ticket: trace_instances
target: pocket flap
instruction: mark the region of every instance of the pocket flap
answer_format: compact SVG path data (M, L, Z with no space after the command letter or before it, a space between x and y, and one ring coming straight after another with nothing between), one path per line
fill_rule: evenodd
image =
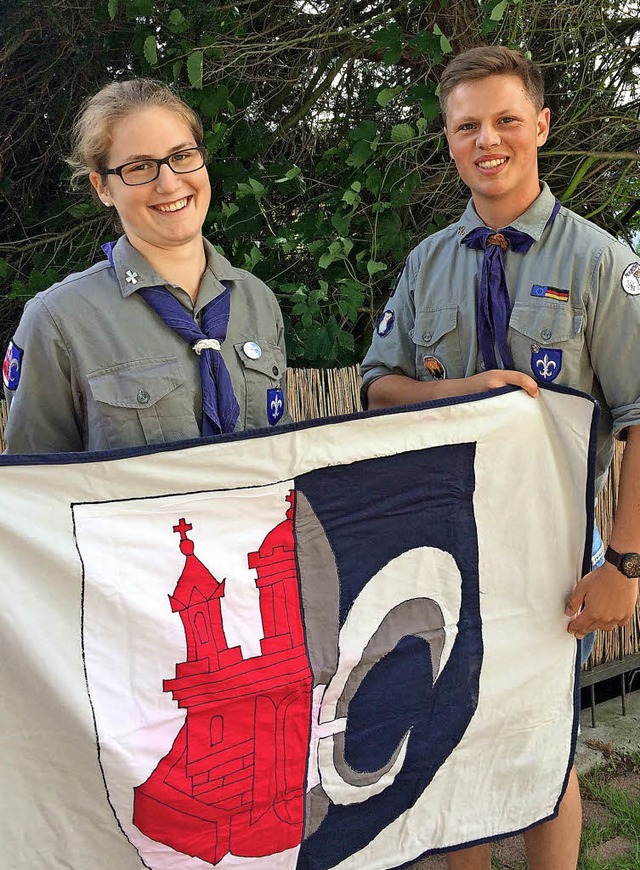
M565 302L556 304L551 303L543 304L516 303L513 308L508 326L538 343L560 343L572 339L581 331L583 320L583 313L567 307Z
M184 379L180 365L176 357L148 359L120 364L88 375L88 382L95 401L118 407L131 408L139 408L153 405L183 383Z
M284 373L285 366L284 355L279 347L263 340L259 340L250 342L244 341L234 343L235 350L244 368L261 373L273 380L279 380ZM261 355L257 358L250 357L244 349L250 345L250 352L255 353L255 348L259 347Z
M452 306L435 309L428 309L416 312L414 328L410 332L411 337L415 344L422 345L431 345L439 341L442 337L456 328L458 316L458 307Z

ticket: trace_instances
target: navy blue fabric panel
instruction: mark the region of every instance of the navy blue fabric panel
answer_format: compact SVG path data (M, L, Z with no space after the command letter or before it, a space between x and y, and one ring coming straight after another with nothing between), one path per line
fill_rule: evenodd
M479 677L482 658L482 635L480 619L477 534L473 510L475 445L470 443L422 450L313 472L296 479L296 489L304 493L323 528L335 556L339 579L339 600L332 605L338 609L340 627L361 590L383 566L406 551L421 547L435 547L451 554L460 570L462 602L458 633L452 652L437 681L433 685L429 647L422 638L407 635L369 671L349 705L345 738L345 759L355 772L376 771L389 761L404 734L411 729L403 768L389 788L363 802L346 805L331 805L320 827L302 843L298 861L298 870L316 870L333 866L359 850L415 803L434 775L462 737L477 706Z

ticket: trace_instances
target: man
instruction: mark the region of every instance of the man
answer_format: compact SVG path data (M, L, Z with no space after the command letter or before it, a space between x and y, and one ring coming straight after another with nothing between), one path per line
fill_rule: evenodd
M410 254L398 284L378 324L363 366L363 393L370 408L388 407L518 385L535 398L539 381L564 384L594 395L601 407L597 460L597 488L601 488L612 454L612 436L626 439L615 525L605 562L581 579L567 600L568 631L580 639L595 629L609 629L627 622L635 609L640 569L640 469L640 266L633 252L594 225L561 206L538 176L537 150L547 141L551 113L545 108L541 70L519 53L502 47L478 47L457 56L447 67L440 83L440 100L449 150L462 180L471 190L471 200L460 221L422 241ZM531 870L576 870L582 811L576 775L573 770L556 818L533 828L524 834ZM449 870L490 870L490 847L485 844L449 854Z

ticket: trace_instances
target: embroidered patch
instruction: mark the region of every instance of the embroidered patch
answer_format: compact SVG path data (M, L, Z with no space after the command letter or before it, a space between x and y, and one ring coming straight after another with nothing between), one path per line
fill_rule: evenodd
M544 382L552 382L559 374L562 367L562 357L563 353L561 349L537 347L531 351L531 369L537 379Z
M569 291L542 285L533 285L530 296L550 298L560 301L568 301L569 297Z
M393 327L395 322L395 313L391 310L386 310L378 319L376 327L376 331L379 336L384 337L389 334Z
M284 411L284 395L282 389L278 388L267 389L267 416L269 425L273 426L282 418Z
M640 263L636 262L631 264L623 271L621 279L622 286L626 293L630 295L640 295Z
M3 383L6 388L13 391L17 389L19 383L21 368L21 364L24 352L12 341L10 341L3 363Z
M426 371L436 380L444 380L447 376L446 368L442 362L434 356L428 355L423 357L423 364Z

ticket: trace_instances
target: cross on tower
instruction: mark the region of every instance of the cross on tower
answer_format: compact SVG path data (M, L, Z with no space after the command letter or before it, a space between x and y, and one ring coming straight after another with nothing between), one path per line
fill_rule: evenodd
M180 534L180 541L184 541L187 540L186 533L192 529L192 524L186 523L185 518L181 518L178 524L173 527L173 531Z

